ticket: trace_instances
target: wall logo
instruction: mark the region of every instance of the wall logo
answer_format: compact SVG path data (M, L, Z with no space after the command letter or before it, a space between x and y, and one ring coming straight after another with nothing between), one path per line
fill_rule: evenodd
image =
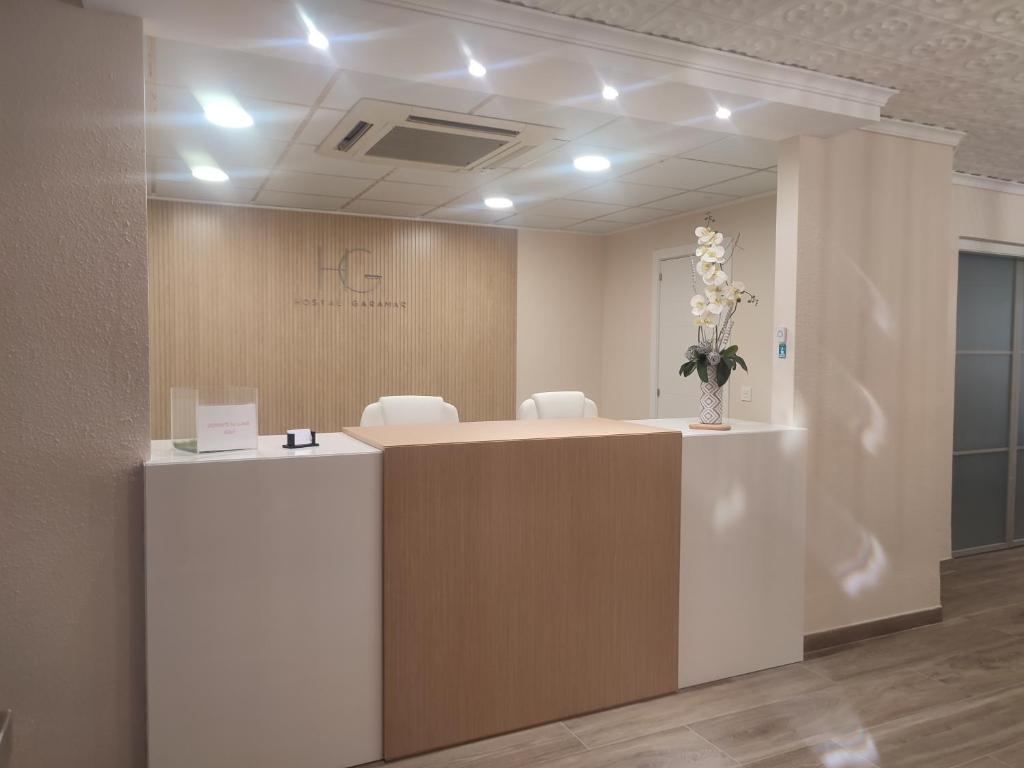
M318 250L319 274L321 287L325 272L335 272L342 285L348 290L354 293L365 294L373 292L381 286L382 275L365 270L371 266L373 253L367 248L345 248L335 266L324 266L324 261L322 249Z
M322 247L317 249L317 281L318 297L295 298L294 304L303 306L396 309L407 309L407 300L397 300L382 296L384 280L373 252L367 248L345 248L337 259L326 257ZM324 296L327 285L335 284L329 273L333 273L347 297L339 298L328 298Z

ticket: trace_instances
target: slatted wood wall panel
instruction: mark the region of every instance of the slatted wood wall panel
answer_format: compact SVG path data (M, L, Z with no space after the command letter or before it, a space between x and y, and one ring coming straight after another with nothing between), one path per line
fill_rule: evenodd
M232 384L258 386L261 434L271 434L302 425L326 432L357 424L363 407L384 394L438 394L457 406L464 421L513 418L515 389L516 232L492 228L161 201L149 201L151 425L153 439L169 437L169 387ZM358 288L369 285L364 274L381 274L378 287L364 295L345 289L335 268L346 247L370 250L350 255L350 284Z

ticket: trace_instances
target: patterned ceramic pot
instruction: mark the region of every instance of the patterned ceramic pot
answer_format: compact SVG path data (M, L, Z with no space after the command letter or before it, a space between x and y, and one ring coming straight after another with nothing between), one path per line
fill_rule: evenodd
M700 381L700 411L699 416L701 424L717 425L723 422L723 399L722 388L718 385L716 376L717 366L709 366L707 370L708 374L708 383Z

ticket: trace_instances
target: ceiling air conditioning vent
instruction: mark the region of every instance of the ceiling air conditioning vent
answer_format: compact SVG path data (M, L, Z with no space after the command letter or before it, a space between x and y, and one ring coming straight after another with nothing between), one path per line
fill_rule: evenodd
M344 137L337 145L337 149L341 151L345 151L355 144L372 126L372 124L364 121L359 121Z
M546 144L555 145L556 128L442 111L367 99L362 99L348 112L316 151L323 156L445 171L464 172L484 168L517 167L535 155L532 151Z

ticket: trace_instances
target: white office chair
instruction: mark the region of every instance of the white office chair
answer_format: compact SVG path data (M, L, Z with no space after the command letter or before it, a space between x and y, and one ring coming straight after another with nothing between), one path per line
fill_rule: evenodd
M574 391L557 391L551 392L536 393L522 402L518 411L518 420L570 418L598 418L598 410L595 402L585 397L584 392Z
M376 426L459 422L459 415L456 407L435 396L383 396L375 403L371 403L364 409L359 426Z

